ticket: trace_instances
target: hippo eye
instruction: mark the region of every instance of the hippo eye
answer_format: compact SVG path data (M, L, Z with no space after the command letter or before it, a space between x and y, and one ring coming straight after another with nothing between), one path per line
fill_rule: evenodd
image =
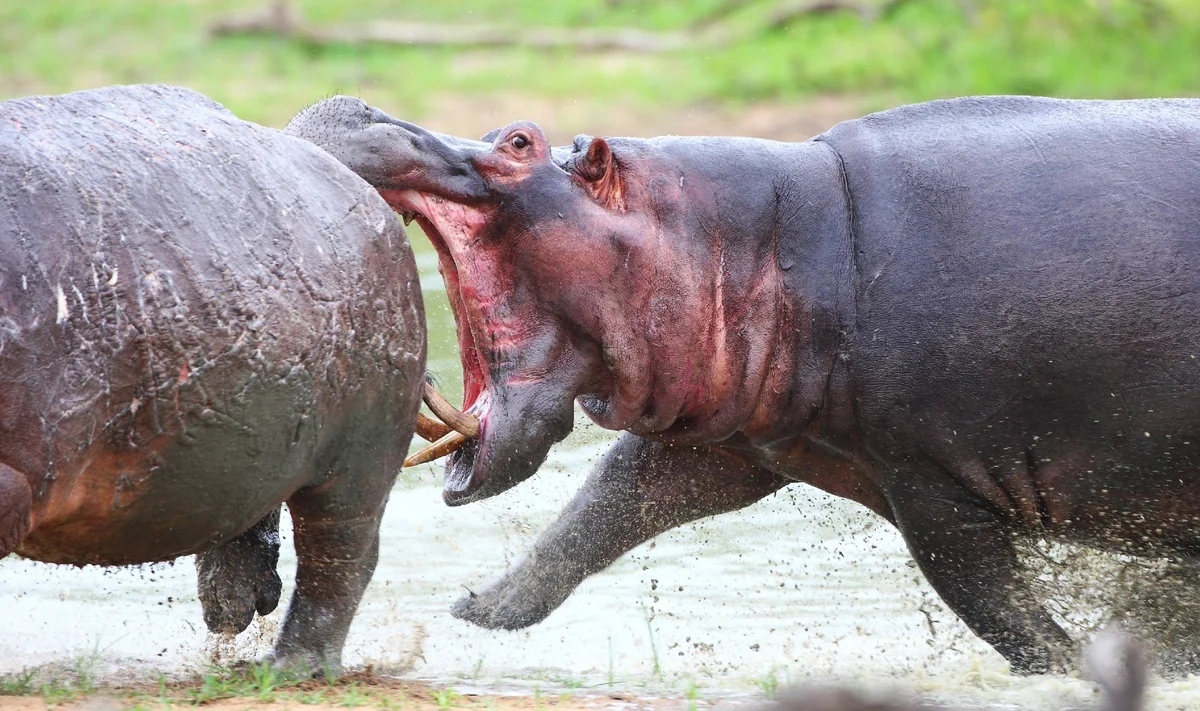
M510 144L515 148L519 150L523 149L528 146L530 141L526 135L522 133L517 133L509 139Z

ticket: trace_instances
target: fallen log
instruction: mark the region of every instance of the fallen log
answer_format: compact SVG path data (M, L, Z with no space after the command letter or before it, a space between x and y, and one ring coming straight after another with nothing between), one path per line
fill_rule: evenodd
M554 28L550 27L520 28L466 24L453 25L388 21L375 21L353 26L333 27L315 27L306 25L297 10L287 2L276 2L265 12L219 20L210 25L209 32L215 36L242 34L271 34L314 45L349 44L390 44L416 46L502 47L507 46L522 46L540 49L568 49L584 51L619 50L650 53L673 51L689 46L696 38L684 33L651 32L633 29Z

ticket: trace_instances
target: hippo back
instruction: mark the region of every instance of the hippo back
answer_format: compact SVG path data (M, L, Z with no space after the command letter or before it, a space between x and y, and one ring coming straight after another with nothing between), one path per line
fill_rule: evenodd
M160 536L143 551L125 541L113 555L91 554L95 563L171 558L238 534L290 492L314 482L321 452L339 437L355 406L401 427L413 417L425 354L423 315L412 252L391 210L370 187L312 144L240 120L202 95L174 87L132 86L4 102L0 111L0 460L30 475L40 526L21 552L45 559L80 561L64 540L77 539L114 511L127 507L122 526ZM221 522L200 536L207 519Z
M842 124L818 138L835 149L843 161L854 242L857 332L852 353L858 408L874 448L889 458L930 457L948 467L979 458L988 471L1026 470L1046 479L1074 480L1071 471L1105 472L1102 482L1088 484L1111 496L1113 509L1137 504L1167 519L1175 497L1153 487L1200 486L1194 463L1200 459L1200 180L1200 100L1073 101L1020 97L977 97L903 107ZM1155 483L1119 473L1166 471ZM1068 520L1050 501L1048 518Z

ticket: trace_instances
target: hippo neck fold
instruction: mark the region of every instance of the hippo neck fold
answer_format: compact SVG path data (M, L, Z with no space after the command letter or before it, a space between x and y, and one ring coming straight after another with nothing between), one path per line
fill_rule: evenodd
M674 218L687 223L682 229L666 231L688 236L667 240L651 239L640 272L653 274L648 291L632 298L643 303L646 316L627 336L645 341L633 351L645 354L640 401L623 409L641 413L631 422L605 422L582 399L585 409L604 426L679 444L716 443L741 434L757 444L784 448L798 437L831 435L853 424L839 355L853 326L854 309L849 207L836 154L822 143L787 144L741 140L721 157L687 145L691 160L680 159L681 179L691 211Z

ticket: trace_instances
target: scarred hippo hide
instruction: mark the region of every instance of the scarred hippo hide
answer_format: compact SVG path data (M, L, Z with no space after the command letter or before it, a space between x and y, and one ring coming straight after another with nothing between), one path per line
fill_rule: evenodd
M0 553L69 564L132 565L199 553L200 595L210 629L238 632L279 600L277 563L279 506L286 501L294 521L298 585L274 652L274 661L336 671L350 621L377 560L379 519L412 434L426 356L423 310L413 255L393 212L367 184L308 142L239 120L206 97L174 87L130 86L0 103Z
M551 446L569 431L576 401L600 426L625 432L530 555L496 583L457 602L453 614L486 627L516 629L542 621L583 580L644 540L682 523L746 506L792 482L803 482L861 503L896 526L925 576L949 607L1023 673L1060 669L1074 657L1073 642L1033 596L1018 563L1012 538L1025 534L1137 555L1165 556L1195 570L1200 545L1200 101L1069 101L1024 97L966 98L909 106L847 122L809 141L794 144L739 138L576 139L570 147L551 148L537 125L520 121L477 142L433 133L343 96L312 106L293 125L373 184L394 208L420 224L436 248L458 326L465 381L464 413L477 419L477 431L448 459L444 496L458 505L502 492L536 472Z

